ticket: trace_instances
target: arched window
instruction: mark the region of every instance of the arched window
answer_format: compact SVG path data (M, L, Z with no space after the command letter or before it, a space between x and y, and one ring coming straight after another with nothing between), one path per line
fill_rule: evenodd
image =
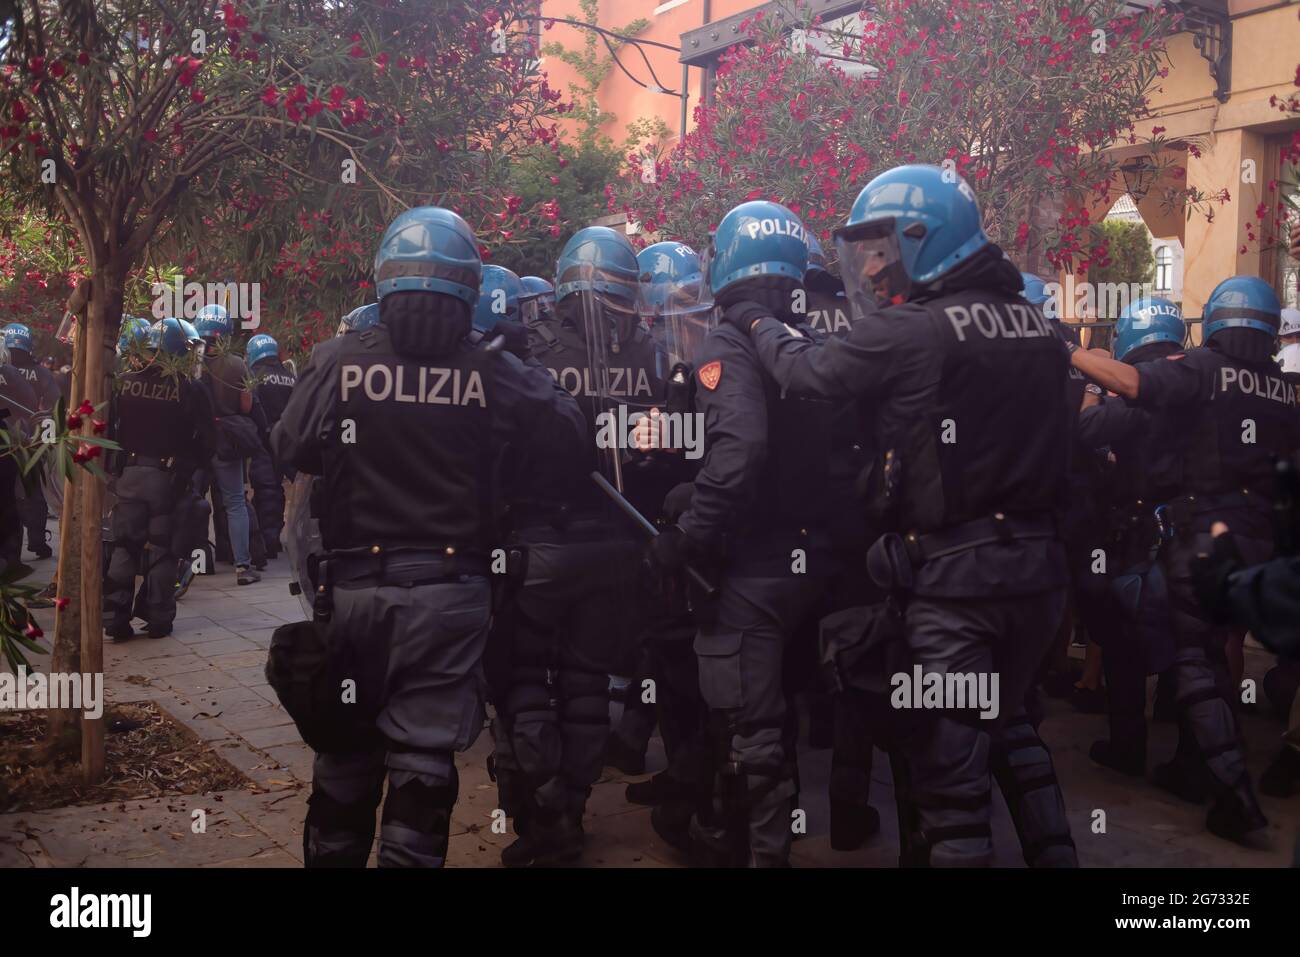
M1173 258L1171 249L1167 246L1162 246L1157 249L1155 257L1156 266L1155 275L1155 291L1161 293L1167 293L1172 291Z

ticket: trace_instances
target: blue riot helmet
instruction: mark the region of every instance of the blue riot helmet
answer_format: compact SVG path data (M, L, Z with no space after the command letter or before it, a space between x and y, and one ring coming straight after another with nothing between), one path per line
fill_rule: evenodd
M32 353L33 337L30 328L25 324L14 322L5 326L3 330L3 340L5 348L12 352L14 349Z
M1156 297L1146 297L1131 302L1122 312L1115 324L1115 336L1113 348L1114 359L1121 361L1135 349L1156 342L1168 342L1181 346L1185 337L1185 326L1180 307L1166 299Z
M605 226L591 226L580 230L565 244L557 263L556 278L557 308L566 319L571 319L584 337L607 327L612 327L614 343L624 342L632 336L646 311L636 253L626 235Z
M378 303L371 303L356 308L343 316L336 330L336 337L350 333L362 332L379 322L379 308Z
M700 257L690 246L675 242L659 242L646 247L637 254L645 301L652 315L673 311L683 305L689 307L701 301L704 282L703 269Z
M207 340L230 336L233 330L233 326L226 308L219 304L208 304L203 307L198 314L194 325L202 339Z
M825 281L826 277L830 276L824 251L817 236L810 230L805 233L808 249L808 263L805 273L805 285L811 286Z
M518 321L521 316L520 300L524 293L524 286L519 276L511 270L495 264L483 265L478 301L475 306L472 323L474 328L483 333L489 333L499 320L505 319Z
M250 367L265 359L278 357L279 347L275 339L268 334L258 334L249 339L246 349L246 361Z
M1034 305L1043 305L1052 299L1047 289L1047 281L1041 277L1027 272L1020 272L1024 287L1022 295L1025 300Z
M116 349L116 355L120 357L128 350L133 342L146 342L151 324L143 318L132 316L124 316L121 323Z
M905 301L937 282L992 243L983 228L976 197L967 183L951 171L928 165L904 165L877 176L863 188L852 207L847 224L835 233L841 273L851 300L860 296L885 304Z
M740 294L739 284L757 280L768 286L802 287L808 263L807 231L797 216L782 205L767 201L749 201L736 206L723 217L715 231L707 265L709 289L714 299L720 303Z
M531 324L538 321L549 322L554 319L555 291L553 284L544 278L533 276L525 276L520 278L523 289L520 299L521 317L525 324Z
M160 350L172 355L186 355L189 351L189 339L184 329L177 319L169 317L153 323L149 328L146 340L147 344L151 349Z
M1281 304L1275 292L1263 279L1251 276L1235 276L1221 282L1212 291L1203 309L1204 337L1207 342L1218 333L1235 328L1255 330L1274 338L1278 333L1281 320Z
M706 335L712 324L713 299L704 275L704 265L699 256L691 247L675 242L661 242L647 247L638 254L644 296L648 311L645 320L652 337L669 364L693 363Z
M374 269L378 299L398 291L423 291L440 293L457 298L472 307L478 299L482 266L477 240L467 223L456 213L439 207L425 206L410 209L398 216L386 229L375 258Z

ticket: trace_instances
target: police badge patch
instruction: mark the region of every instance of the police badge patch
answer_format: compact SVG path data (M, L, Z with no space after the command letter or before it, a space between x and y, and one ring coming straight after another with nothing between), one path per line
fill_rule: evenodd
M721 362L715 360L704 365L699 369L698 374L700 381L705 387L711 391L716 389L720 381L722 373L722 366Z

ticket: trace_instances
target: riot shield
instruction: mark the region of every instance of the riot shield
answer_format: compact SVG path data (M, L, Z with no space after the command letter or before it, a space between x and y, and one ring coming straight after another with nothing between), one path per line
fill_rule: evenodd
M629 447L629 429L654 407L660 396L663 364L644 324L647 310L638 281L623 276L605 277L599 268L585 263L581 276L580 305L583 337L586 345L588 378L583 390L592 407L588 419L595 424L599 471L622 493L625 489L623 470Z
M316 477L299 471L286 496L285 511L285 545L294 582L298 587L298 597L308 620L313 617L314 586L309 573L309 557L324 551L318 522L311 514L311 500L312 484Z

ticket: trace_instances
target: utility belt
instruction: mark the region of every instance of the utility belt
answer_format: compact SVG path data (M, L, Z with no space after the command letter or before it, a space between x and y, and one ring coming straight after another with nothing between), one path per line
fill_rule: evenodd
M333 589L340 585L355 587L378 586L412 587L459 580L465 576L488 576L490 569L488 557L480 551L449 545L441 548L393 547L374 545L314 554L308 557L308 573L315 588L313 603L313 619L321 623L330 619L333 609Z
M631 533L622 525L615 525L598 512L587 510L578 512L570 511L567 506L538 506L512 510L510 520L513 530L511 536L513 541L529 544L583 543L631 538Z
M132 466L153 468L164 471L172 471L178 463L178 457L174 456L163 457L131 453L124 453L122 461L123 466Z
M1208 494L1189 494L1172 499L1162 508L1172 536L1190 530L1201 516L1249 509L1271 510L1271 502L1268 497L1244 488L1228 492Z
M1034 539L1053 539L1059 537L1058 523L1052 513L1014 515L998 512L991 516L983 517L927 533L908 532L903 538L907 552L914 565L918 567L928 561L988 544L1006 544L1015 540Z
M1049 512L1012 515L999 512L989 516L975 519L929 532L885 533L868 549L867 564L870 575L877 584L892 591L908 592L913 588L914 572L927 562L989 544L1006 544L1019 540L1042 539L1060 539L1057 517Z

